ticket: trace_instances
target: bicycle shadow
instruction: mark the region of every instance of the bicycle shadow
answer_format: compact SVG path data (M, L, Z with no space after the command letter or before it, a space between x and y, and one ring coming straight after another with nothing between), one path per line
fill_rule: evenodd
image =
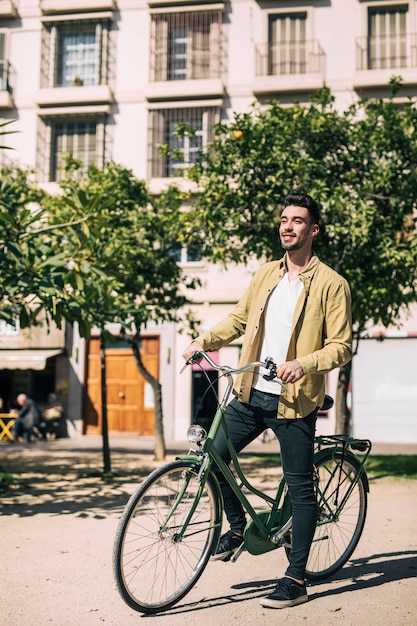
M309 584L308 589L310 601L321 597L336 596L348 592L375 588L393 582L417 577L417 551L410 550L401 552L383 553L351 560L335 575L329 579ZM246 582L231 586L234 592L215 597L202 597L200 600L175 606L171 609L163 613L172 616L212 608L216 606L225 606L229 604L243 602L263 597L275 588L276 578ZM325 584L327 588L321 592L319 588ZM334 587L329 589L329 582L333 583Z
M331 580L333 582L346 582L345 586L335 588L331 590L327 590L323 593L318 592L309 596L313 599L325 595L334 595L361 589L369 589L389 583L417 577L417 551L410 550L406 551L377 554L367 557L352 559L336 575L329 579L314 583L314 586L319 586L327 583Z

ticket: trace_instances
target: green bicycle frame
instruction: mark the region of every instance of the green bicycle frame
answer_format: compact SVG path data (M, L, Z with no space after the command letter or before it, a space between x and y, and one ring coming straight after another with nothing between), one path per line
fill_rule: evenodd
M280 482L275 498L271 497L257 489L248 481L244 475L239 463L237 454L233 445L227 428L225 423L223 406L219 406L217 410L207 438L204 443L203 449L203 453L209 456L211 463L215 462L230 487L245 509L255 525L263 540L269 539L269 531L271 530L272 522L275 518L279 505L284 487ZM226 442L235 470L241 484L239 484L229 467L221 457L214 446L214 438L220 427L222 428L225 436ZM271 507L268 518L270 523L264 523L260 518L241 489L242 485L251 493L257 496L269 504Z
M227 379L227 386L222 400L217 409L207 436L200 451L190 451L187 456L178 458L194 464L200 483L200 487L182 529L178 534L179 539L183 536L192 517L214 463L216 464L227 483L248 514L251 520L246 527L244 535L247 549L254 554L259 554L278 547L284 535L291 529L291 508L288 504L288 493L283 494L286 487L284 477L280 480L275 497L271 497L253 486L245 476L240 466L237 453L233 445L225 420L224 415L234 382L229 369L225 368L221 370ZM314 456L314 463L318 463L329 451L320 447L333 446L335 452L341 455L342 462L333 470L324 489L320 489L316 480L316 487L317 498L325 512L326 519L318 521L318 525L328 523L335 520L344 506L357 482L363 473L368 492L367 478L363 469L372 444L367 440L358 440L342 435L315 438L320 450ZM339 503L338 494L342 479L343 461L344 457L352 459L357 469L352 479L347 476L342 480L351 480L351 484ZM229 466L220 456L214 445L214 441L220 427L222 428L231 460L238 478L236 479ZM270 506L268 510L257 513L243 492L242 487L246 488L251 493ZM366 453L361 463L353 453L348 450L348 446L364 446L362 451ZM336 493L326 494L327 488L338 471L340 472L337 484ZM166 521L170 519L185 491L188 482L180 492ZM336 511L332 510L329 503L331 497L335 497Z

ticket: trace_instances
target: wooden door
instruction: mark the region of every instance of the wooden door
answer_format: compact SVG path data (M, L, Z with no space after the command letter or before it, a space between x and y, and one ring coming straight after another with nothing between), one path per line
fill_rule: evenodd
M127 347L106 349L106 377L107 399L108 427L110 431L129 432L150 436L154 435L154 419L153 396L152 391L138 371L131 348ZM84 405L84 433L91 434L101 432L101 375L99 339L93 338L89 343L88 350L87 381ZM142 340L141 354L144 365L153 376L158 376L159 366L159 337L147 337Z

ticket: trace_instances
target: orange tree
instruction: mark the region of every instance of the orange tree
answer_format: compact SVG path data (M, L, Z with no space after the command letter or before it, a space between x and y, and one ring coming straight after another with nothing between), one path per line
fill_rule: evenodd
M151 197L144 182L135 178L130 170L111 162L102 169L91 167L85 175L80 174L79 164L69 158L60 194L52 197L30 183L29 173L13 168L1 171L0 194L0 260L2 267L0 278L0 318L13 324L19 318L22 329L35 323L41 314L60 327L64 320L77 325L81 336L88 340L94 327L100 331L103 362L105 341L113 339L107 329L110 323L119 324L131 344L139 370L153 388L155 397L155 458L162 459L165 454L162 405L162 390L159 381L143 365L140 352L140 332L151 322L171 322L179 320L179 312L187 302L183 288L193 288L197 282L185 277L172 254L181 236L182 225L191 215L181 211L183 196L177 188L170 187L156 199ZM106 392L104 371L102 392L104 472L111 471L106 424Z
M417 109L414 101L409 100L400 107L391 100L362 100L343 112L335 110L333 94L326 88L315 94L309 106L293 105L285 108L273 101L266 110L255 106L250 112L235 114L232 124L218 124L214 139L198 164L188 172L189 177L198 183L200 191L196 212L206 257L221 263L245 263L251 258L274 258L281 254L277 229L278 211L286 194L292 190L303 190L317 199L322 209L322 232L315 249L322 260L344 275L350 283L353 296L353 316L355 335L357 340L371 323L391 324L396 322L401 310L417 300L417 239L416 235L417 161ZM346 398L351 365L340 370L336 407L338 432L349 432L349 419ZM392 80L393 93L399 88L399 80Z
M62 317L79 325L81 336L88 338L93 328L99 328L101 335L102 369L104 369L104 341L112 339L107 327L111 323L119 324L133 351L138 369L153 389L155 400L155 458L161 460L165 454L161 383L143 365L140 349L140 335L149 323L175 322L180 320L179 312L187 302L183 287L193 289L197 281L184 275L173 254L181 235L182 224L188 221L189 214L182 212L183 194L175 187L171 186L156 198L151 196L144 182L135 178L131 171L116 163L109 163L102 169L91 166L85 176L79 175L78 164L70 161L61 188L62 194L49 198L47 209L49 223L74 223L64 231L56 231L54 236L56 247L63 250L69 263L70 293L60 304ZM104 432L106 424L105 374L103 374L102 403Z
M48 241L41 241L36 237L44 218L44 211L39 207L45 195L30 179L30 172L15 167L3 167L0 171L0 261L1 265L0 280L0 319L12 324L18 320L22 328L29 326L37 317L40 308L49 298L48 290L55 277L55 254L53 249L48 245ZM43 272L49 266L51 281L45 281ZM40 300L36 294L41 295Z

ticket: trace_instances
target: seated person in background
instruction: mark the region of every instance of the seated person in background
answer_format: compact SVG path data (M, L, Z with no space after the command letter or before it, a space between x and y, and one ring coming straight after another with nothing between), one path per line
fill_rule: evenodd
M30 442L32 437L36 437L33 433L33 428L41 423L41 412L39 407L35 401L27 396L25 393L18 394L16 399L18 407L17 412L17 418L15 422L13 435L16 442L20 436L28 442Z
M61 403L58 398L57 394L53 393L49 393L47 399L47 403L43 411L43 417L47 422L47 420L58 419L62 416L63 411L63 407Z
M43 439L47 439L47 434L48 432L58 437L60 430L61 419L63 414L63 406L56 393L50 392L47 397L47 401L45 405L42 409L42 420L39 428Z

